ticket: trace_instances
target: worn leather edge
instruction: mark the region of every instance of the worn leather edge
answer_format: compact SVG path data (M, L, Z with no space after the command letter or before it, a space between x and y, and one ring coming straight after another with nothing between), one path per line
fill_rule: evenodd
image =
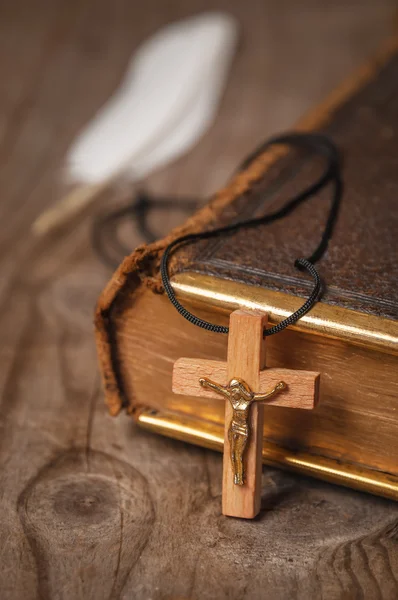
M214 221L222 214L225 207L246 191L263 176L269 166L286 153L284 148L277 147L268 149L252 163L249 168L237 175L202 208L193 215L182 226L175 228L167 237L148 245L141 245L129 256L125 258L108 283L98 299L94 319L97 349L106 400L111 415L117 415L123 407L127 407L127 400L124 396L122 383L119 372L115 333L112 321L112 313L119 298L128 285L130 294L137 294L142 286L150 287L156 293L163 293L159 272L160 258L166 246L179 236L202 230ZM310 130L322 127L329 122L336 110L353 94L376 76L380 68L398 49L398 37L394 36L386 42L375 56L328 95L326 99L315 107L296 124L296 130Z

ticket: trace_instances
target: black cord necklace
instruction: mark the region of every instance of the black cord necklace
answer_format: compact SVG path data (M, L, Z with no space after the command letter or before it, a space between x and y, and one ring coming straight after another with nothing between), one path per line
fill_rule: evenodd
M288 201L282 208L272 213L257 218L253 218L208 231L186 235L178 238L168 245L162 257L160 268L161 277L166 294L173 305L182 316L194 325L213 332L228 334L228 327L211 323L198 317L186 309L177 299L171 284L169 274L169 259L174 252L181 247L198 241L232 234L242 229L247 229L274 222L287 216L301 204L330 184L332 185L332 201L327 220L319 244L310 257L306 258L297 258L294 263L295 267L302 271L306 271L313 278L314 284L312 291L307 299L300 308L288 317L269 329L264 330L264 335L269 336L277 333L296 322L312 308L319 298L322 286L321 279L314 265L325 253L332 235L337 217L343 190L340 159L336 146L327 136L314 133L291 133L271 138L259 146L253 153L249 155L241 165L240 170L247 168L258 156L271 146L284 145L309 150L325 158L327 162L326 167L320 178L307 188Z

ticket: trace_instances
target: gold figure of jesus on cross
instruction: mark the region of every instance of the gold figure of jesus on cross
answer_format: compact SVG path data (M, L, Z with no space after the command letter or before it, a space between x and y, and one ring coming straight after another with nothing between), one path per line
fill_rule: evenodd
M261 509L261 486L264 410L274 410L271 406L286 407L297 409L313 409L318 397L319 373L279 368L265 368L265 340L263 332L267 322L267 314L258 311L238 310L231 313L228 340L227 362L203 359L183 358L176 361L173 371L173 392L186 395L212 399L216 402L220 402L220 393L225 399L225 414L222 511L224 515L246 518L254 518ZM286 389L281 389L283 381Z
M243 456L250 434L250 426L249 421L251 404L254 402L263 402L268 400L287 387L284 381L280 381L269 393L254 393L246 383L240 379L233 379L225 386L216 383L206 378L200 378L199 383L204 387L210 388L228 399L232 407L233 412L228 431L228 436L230 447L230 454L234 477L234 485L244 485L244 475Z

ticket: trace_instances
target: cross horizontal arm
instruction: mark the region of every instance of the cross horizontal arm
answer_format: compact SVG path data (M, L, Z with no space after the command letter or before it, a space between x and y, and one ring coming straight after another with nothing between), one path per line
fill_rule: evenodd
M267 405L306 409L313 409L318 399L319 373L308 371L302 371L278 368L268 368L260 372L260 389L253 392L263 393L269 391L280 381L284 381L288 388L265 403ZM173 374L173 392L184 395L202 397L223 399L215 391L202 387L199 382L199 378L207 378L223 385L227 385L227 363L222 361L216 361L201 359L180 358L174 365Z

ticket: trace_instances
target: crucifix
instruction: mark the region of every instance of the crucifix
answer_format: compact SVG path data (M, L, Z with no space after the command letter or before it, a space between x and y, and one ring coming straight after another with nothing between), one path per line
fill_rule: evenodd
M222 511L224 515L245 518L254 518L260 510L264 404L302 409L312 409L317 402L319 382L319 373L276 368L265 369L265 338L263 333L267 323L267 314L258 311L238 310L231 314L228 342L227 362L201 359L182 358L175 362L173 373L173 392L186 395L225 399L225 423L223 473Z

